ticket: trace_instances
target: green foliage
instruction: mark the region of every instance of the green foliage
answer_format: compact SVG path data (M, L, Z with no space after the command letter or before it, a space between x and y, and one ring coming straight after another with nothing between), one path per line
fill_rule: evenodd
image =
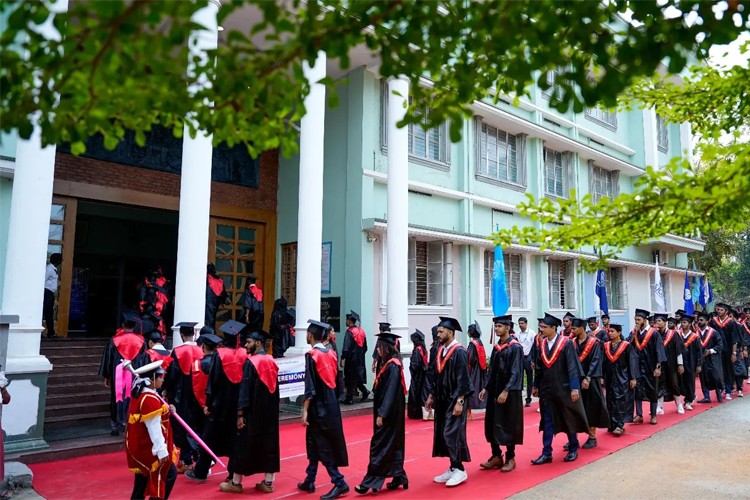
M556 108L581 111L585 105L615 106L616 96L641 76L650 76L663 59L674 73L685 68L688 52L704 57L712 44L732 42L747 23L747 10L740 2L730 2L720 18L711 10L725 2L698 0L693 2L663 1L560 2L556 0L492 1L337 0L277 2L262 0L233 0L221 6L219 23L226 26L219 48L207 62L195 61L195 72L186 72L189 33L197 28L190 20L193 13L206 4L206 0L70 2L70 10L53 21L62 34L61 41L47 41L32 29L49 17L44 2L9 0L0 3L0 11L9 21L0 39L0 131L17 130L24 139L30 136L37 111L44 144L71 142L73 152L80 155L87 137L99 132L111 148L130 130L141 140L154 123L173 128L179 136L187 118L191 135L200 129L212 133L215 143L245 144L252 153L280 146L287 155L297 148L297 133L293 125L304 114L303 99L310 89L303 76L302 62L313 62L318 51L326 51L329 60L347 69L353 47L367 47L381 63L378 71L384 77L403 75L410 79L414 109L429 109L429 126L451 119L451 138L460 138L461 118L469 115L468 104L497 92L522 95L534 80L547 87L546 72L561 68L556 81L564 90L550 101ZM214 84L191 96L188 86L206 78ZM236 21L250 12L259 12L259 21L253 25ZM629 8L638 27L618 17ZM435 82L431 87L419 85L422 76ZM422 119L409 113L402 125ZM681 13L666 19L665 10ZM692 15L701 22L685 22Z

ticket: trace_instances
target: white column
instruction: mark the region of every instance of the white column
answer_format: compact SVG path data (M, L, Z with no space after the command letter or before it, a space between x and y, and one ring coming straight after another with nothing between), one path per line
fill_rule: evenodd
M321 279L323 200L325 104L326 89L324 85L317 82L326 76L326 54L320 51L313 67L304 62L304 74L310 84L310 91L304 102L306 112L300 123L299 184L296 293L296 329L295 346L289 350L291 355L298 355L307 351L306 332L308 319L320 320L320 301Z
M690 164L694 164L693 163L692 139L691 126L690 122L685 122L680 124L680 149L683 154L683 158L687 159Z
M19 139L16 152L9 223L2 307L3 314L19 315L19 323L10 327L6 372L11 373L29 373L49 371L52 367L48 360L40 354L40 334L42 330L42 310L54 174L56 146L42 147L41 130L37 124L28 140ZM60 0L47 4L51 14L43 24L31 27L48 40L60 40L60 34L52 22L56 14L66 12L68 8L68 0ZM35 113L30 119L36 123L39 115Z
M403 78L396 78L388 81L388 113L387 122L388 146L387 173L388 177L387 190L387 289L387 320L391 325L392 332L401 336L401 352L409 355L413 348L410 338L408 320L408 127L399 128L397 125L405 115L409 92L409 82Z
M199 130L194 138L190 136L187 124L184 129L181 173L177 261L175 287L175 324L182 322L195 322L203 325L205 314L207 257L208 253L212 160L212 135ZM207 57L206 51L216 49L218 44L218 31L217 16L220 5L219 0L208 0L207 5L195 13L191 19L196 23L202 25L205 29L193 32L189 40L190 62L196 56L204 63ZM201 79L191 87L191 93L212 85L207 79ZM182 344L179 328L173 327L173 347ZM191 72L193 63L187 69Z
M654 167L655 169L659 169L658 160L658 131L656 113L654 109L643 109L644 152L645 158L645 165Z

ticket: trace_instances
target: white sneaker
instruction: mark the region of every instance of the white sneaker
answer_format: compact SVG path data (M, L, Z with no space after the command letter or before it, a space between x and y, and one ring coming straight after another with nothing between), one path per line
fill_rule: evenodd
M725 396L725 400L732 400L732 397L730 393L726 393Z
M446 487L453 487L458 485L465 481L468 477L468 476L465 470L454 469L451 477L446 483Z
M664 415L664 409L661 407L657 407L656 412L657 415Z
M442 474L433 478L434 482L439 483L445 483L449 481L453 476L454 469L450 468L447 470Z
M678 405L677 408L677 413L679 414L683 414L685 413L685 409L684 409L683 405Z
M743 391L741 390L739 391L738 392L738 397L744 397Z
M692 403L686 403L685 402L684 409L689 411L693 411Z

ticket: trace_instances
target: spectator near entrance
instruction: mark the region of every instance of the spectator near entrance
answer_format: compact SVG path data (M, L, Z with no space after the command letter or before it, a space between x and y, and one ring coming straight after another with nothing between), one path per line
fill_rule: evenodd
M55 295L57 292L59 284L58 268L62 261L62 257L60 253L53 253L50 257L46 268L44 290L43 313L43 317L47 331L47 338L58 338L55 331L54 314Z
M247 284L242 299L242 305L243 309L241 321L248 325L250 329L255 331L262 330L264 321L263 296L263 291L256 285L257 277L251 274L247 279Z

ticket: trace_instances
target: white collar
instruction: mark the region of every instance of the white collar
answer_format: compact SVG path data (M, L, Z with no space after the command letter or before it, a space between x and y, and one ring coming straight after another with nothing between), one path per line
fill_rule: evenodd
M454 337L454 339L451 343L446 346L443 346L443 347L444 353L454 345L459 343L458 342Z
M312 348L328 349L325 345L320 342L318 342L312 346L314 347Z
M157 343L150 349L155 350L166 350L162 344L161 343Z
M547 340L549 346L550 346L554 345L557 339L560 335L560 333L559 332L555 334L555 335L551 340Z
M183 345L197 345L197 343L193 341L186 341L188 342L183 342L182 346Z

